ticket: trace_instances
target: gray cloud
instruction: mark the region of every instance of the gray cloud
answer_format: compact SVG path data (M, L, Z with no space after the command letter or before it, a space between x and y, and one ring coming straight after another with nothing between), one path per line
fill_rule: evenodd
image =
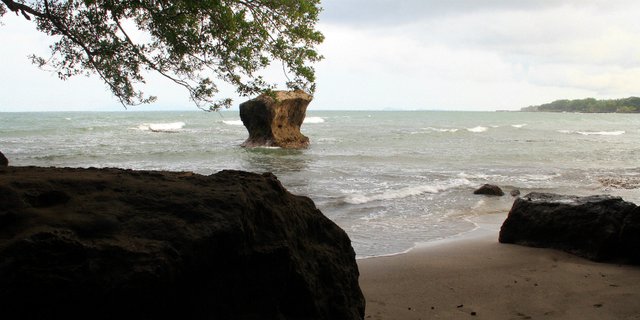
M408 0L323 0L322 5L324 10L321 16L321 22L334 24L359 26L388 25L410 23L418 20L433 19L439 17L489 11L516 10L538 10L569 5L578 8L588 6L595 6L603 10L625 5L625 3L633 3L632 0L515 0Z

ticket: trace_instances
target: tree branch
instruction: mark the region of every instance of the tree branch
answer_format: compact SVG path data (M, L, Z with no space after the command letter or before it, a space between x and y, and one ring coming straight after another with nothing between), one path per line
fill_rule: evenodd
M161 75L188 90L191 98L196 104L199 108L203 109L199 104L195 95L195 90L190 84L183 80L175 78L168 74L148 58L137 46L132 40L122 26L119 20L114 16L113 19L121 33L124 35L126 41L133 49L138 55L149 67L157 72Z
M118 91L116 86L110 81L106 77L95 61L94 56L95 53L87 47L87 46L84 42L79 40L64 24L60 22L60 18L52 14L50 10L48 1L46 0L44 1L45 7L45 12L42 17L42 18L50 21L56 28L59 31L66 36L72 41L78 45L84 51L87 56L88 60L93 67L93 68L99 76L111 89L125 109L127 104L125 100L121 96L117 94Z
M27 14L31 14L38 17L42 18L46 18L45 14L34 9L24 4L15 2L16 1L8 0L2 0L3 3L7 6L9 10L15 12L16 14L21 13L27 20L31 20L31 17Z

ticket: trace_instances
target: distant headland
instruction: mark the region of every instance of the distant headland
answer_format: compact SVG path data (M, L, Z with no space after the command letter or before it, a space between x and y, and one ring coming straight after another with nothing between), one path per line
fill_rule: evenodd
M640 97L629 97L629 98L605 100L598 100L591 98L572 100L557 100L550 103L522 108L521 111L526 112L566 112L589 113L640 113Z

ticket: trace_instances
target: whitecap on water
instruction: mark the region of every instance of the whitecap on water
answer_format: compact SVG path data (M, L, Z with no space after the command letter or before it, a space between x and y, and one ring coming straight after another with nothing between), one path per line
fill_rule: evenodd
M627 133L624 131L579 131L576 133L583 135L595 135L612 136L616 136L621 135Z
M306 117L303 123L308 124L324 123L325 121L325 119L321 117Z
M427 193L435 194L444 191L458 187L470 185L470 181L466 179L456 179L447 183L427 185L421 185L389 190L379 193L367 195L363 194L355 194L347 195L344 200L346 203L353 204L363 204L376 201L400 199L412 196L415 196Z
M171 123L160 123L142 124L137 127L137 130L143 131L162 132L177 132L181 130L185 126L185 122L173 122Z
M243 124L242 120L222 120L223 123L228 125L239 126L243 125Z
M426 127L428 128L424 128L424 130L437 132L441 132L445 133L446 132L450 133L454 133L458 131L459 131L459 129L451 128L442 128Z
M467 128L467 131L475 133L479 133L487 131L488 129L487 127L479 126L472 128Z
M615 136L622 135L626 133L626 131L619 130L617 131L580 131L562 130L558 130L557 132L565 134L577 134L587 136L593 135L610 136Z
M521 128L527 125L528 124L514 124L510 126L513 126L511 127L517 128Z

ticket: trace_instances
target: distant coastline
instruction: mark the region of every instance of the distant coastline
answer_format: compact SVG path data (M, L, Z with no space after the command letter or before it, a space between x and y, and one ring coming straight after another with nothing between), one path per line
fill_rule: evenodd
M628 97L630 98L603 100L597 100L593 98L570 100L557 100L550 103L522 108L521 112L563 112L586 113L640 113L640 97Z

